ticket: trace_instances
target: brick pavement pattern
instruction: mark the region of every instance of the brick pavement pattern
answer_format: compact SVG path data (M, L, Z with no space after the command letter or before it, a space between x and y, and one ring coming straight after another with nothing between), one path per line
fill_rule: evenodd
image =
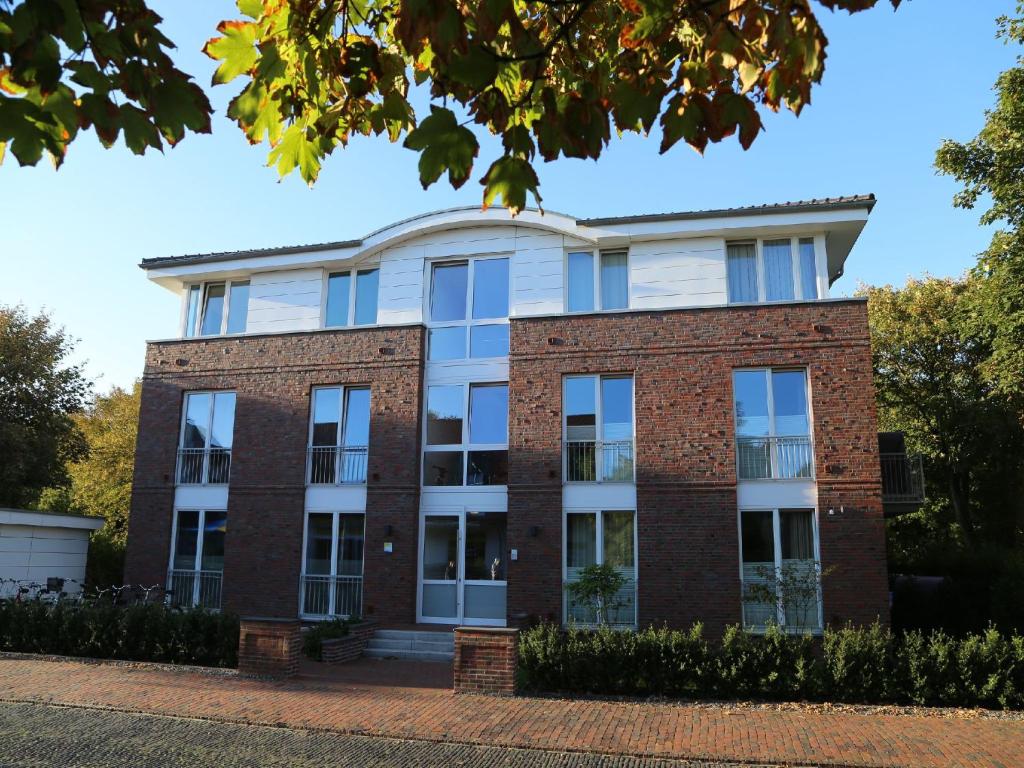
M473 745L662 758L828 766L935 768L966 767L1007 768L1024 764L1024 722L981 718L968 720L931 717L771 709L748 707L712 708L680 704L491 697L452 693L450 666L365 660L311 674L312 665L306 664L298 678L274 681L164 669L149 665L136 666L0 657L0 700L103 707L117 710L323 730L346 734Z

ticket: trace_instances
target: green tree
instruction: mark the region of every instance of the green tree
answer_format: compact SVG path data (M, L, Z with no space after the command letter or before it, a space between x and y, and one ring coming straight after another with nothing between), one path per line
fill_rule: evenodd
M968 297L967 321L972 334L986 341L991 351L979 364L996 389L1024 404L1024 57L1018 56L1016 65L1001 74L995 83L996 105L986 113L984 127L975 138L965 143L945 140L936 154L936 168L963 185L954 198L954 206L971 209L980 204L988 205L981 213L981 224L1003 223L1007 228L996 233L988 249L980 255ZM999 17L997 36L1012 46L1024 43L1024 5L1017 5L1018 17Z
M986 340L973 335L970 325L970 296L983 288L970 280L928 278L910 281L900 290L888 286L862 289L868 297L875 385L881 429L904 431L911 450L925 455L931 505L923 513L940 519L947 504L964 544L975 545L981 540L1006 544L1013 541L1024 435L1012 404L990 385L981 368L992 352Z
M74 350L74 341L60 328L55 328L46 313L29 318L23 307L0 307L0 506L26 507L35 503L43 489L50 486L65 486L68 482L66 464L85 455L86 443L72 416L82 410L91 386L83 374L82 366L70 364L69 359Z
M503 150L482 175L484 206L500 198L514 212L525 205L528 192L539 202L535 158L598 158L614 132L647 133L659 123L662 153L681 140L698 150L733 135L748 148L762 128L758 107L802 111L823 74L827 41L808 0L484 0L472 3L437 0L237 0L243 19L223 21L203 50L220 63L213 77L214 86L242 77L243 87L227 109L251 143L269 142L269 162L283 176L296 169L311 184L327 156L356 136L384 135L420 153L420 179L425 188L445 174L456 188L470 178L480 145L467 124L476 124L501 137ZM20 164L35 164L45 150L59 163L80 127L94 127L105 146L114 142L121 131L129 148L136 153L178 142L188 131L209 132L210 103L188 75L176 69L165 50L173 45L159 30L161 19L138 0L0 0L0 91L0 148L7 142ZM825 9L856 12L875 6L880 0L818 0ZM430 91L430 113L417 116L410 100L410 80Z

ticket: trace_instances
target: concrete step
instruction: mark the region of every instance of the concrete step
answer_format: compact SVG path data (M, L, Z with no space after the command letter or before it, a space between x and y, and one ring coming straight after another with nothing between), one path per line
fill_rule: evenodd
M417 650L443 652L453 652L454 648L453 643L437 642L409 638L395 639L391 639L372 638L367 642L367 647L383 650Z
M454 658L454 652L444 652L417 650L385 649L367 647L364 651L363 655L370 658L441 662L451 662Z
M397 640L412 639L433 642L443 642L454 647L454 634L449 631L423 631L407 630L379 629L375 631L373 638L378 639Z

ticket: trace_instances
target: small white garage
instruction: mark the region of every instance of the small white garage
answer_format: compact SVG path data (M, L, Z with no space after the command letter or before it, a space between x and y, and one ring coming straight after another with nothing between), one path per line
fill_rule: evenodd
M14 596L20 585L45 587L50 579L64 579L64 592L77 592L84 581L90 534L104 525L102 518L59 513L0 508L0 598Z

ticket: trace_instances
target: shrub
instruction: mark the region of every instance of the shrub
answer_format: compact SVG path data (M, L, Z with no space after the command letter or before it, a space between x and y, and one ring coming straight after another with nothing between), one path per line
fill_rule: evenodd
M322 661L322 644L323 640L343 637L349 634L349 622L342 619L333 619L328 621L321 622L306 630L303 635L303 653L308 657L318 661Z
M891 633L877 622L866 628L855 628L850 625L837 630L826 630L823 643L824 661L825 692L829 699L846 702L878 702L891 700L891 686L893 666L890 656L893 640Z
M212 612L200 608L190 609L169 608L159 603L120 605L105 602L77 604L64 601L51 604L40 601L16 602L3 600L0 604L0 650L9 651L224 667L237 667L239 624L235 615Z

